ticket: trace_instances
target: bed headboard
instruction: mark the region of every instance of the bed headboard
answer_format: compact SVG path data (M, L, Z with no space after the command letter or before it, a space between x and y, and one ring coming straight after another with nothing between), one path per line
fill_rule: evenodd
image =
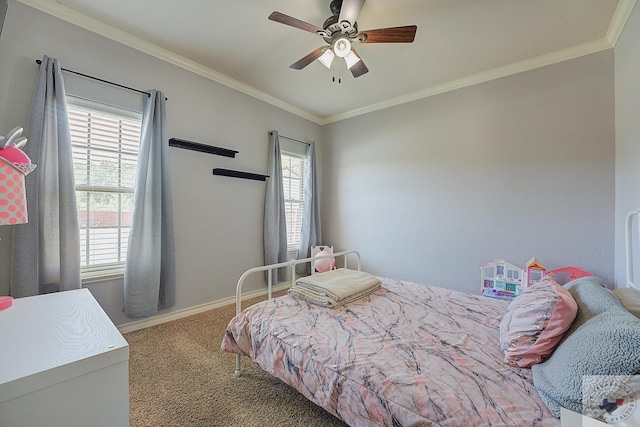
M289 261L252 268L244 272L238 281L236 288L236 314L240 313L242 309L242 286L247 277L255 273L266 272L267 280L267 295L268 299L272 299L272 290L274 277L274 273L279 269L286 268L290 269L289 275L291 287L295 283L296 277L296 266L300 264L309 264L316 261L329 258L335 258L342 257L344 267L349 269L349 257L353 260L355 257L356 267L357 271L361 270L361 261L359 252L354 250L349 250L325 255L315 255L317 256L301 259L293 259Z
M640 286L635 282L634 277L633 248L634 244L633 233L633 226L634 219L635 217L638 231L636 242L636 246L640 241L640 209L627 213L625 228L626 254L626 263L627 287L638 289L640 289Z

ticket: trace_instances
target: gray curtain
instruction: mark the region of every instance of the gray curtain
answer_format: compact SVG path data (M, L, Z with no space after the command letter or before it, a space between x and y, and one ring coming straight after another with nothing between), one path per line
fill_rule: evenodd
M26 177L26 187L29 224L14 226L11 290L13 296L20 297L81 288L79 232L72 153L64 85L61 67L58 60L45 55L40 66L40 74L33 101L27 137L28 141L23 150L38 167Z
M311 256L311 248L322 244L322 239L320 217L320 208L316 168L315 142L309 142L307 148L306 158L304 208L300 244L298 251L298 259L303 259ZM305 264L297 267L306 267L305 271L310 270L309 264Z
M268 175L265 201L264 224L264 261L266 265L287 261L288 257L286 227L285 209L280 145L278 132L274 130L268 133L269 140L268 167ZM286 268L280 268L277 272L274 278L278 283L286 280Z
M168 153L168 141L166 127L165 97L160 91L152 90L149 97L145 99L142 123L140 148L134 194L134 203L124 276L125 312L127 316L136 318L149 316L157 312L158 308L166 308L175 304L175 292L176 284L172 202Z

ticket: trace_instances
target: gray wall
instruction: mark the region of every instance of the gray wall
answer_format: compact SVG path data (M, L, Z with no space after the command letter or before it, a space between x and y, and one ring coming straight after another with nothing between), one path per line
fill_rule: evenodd
M277 129L284 135L320 142L320 126L224 86L35 10L18 2L10 1L0 47L0 135L18 125L27 128L31 100L37 79L38 67L34 61L45 54L59 59L63 67L75 70L140 89L156 88L163 91L169 99L167 109L169 135L236 150L240 153L233 159L170 148L170 155L174 206L178 288L176 306L165 313L235 296L235 285L240 275L247 269L263 263L262 235L263 207L265 186L263 182L213 176L212 169L218 167L265 173L267 168L267 131ZM140 108L142 100L141 96L106 85L65 74L65 82L69 92L116 104ZM117 325L131 321L122 314L122 280L111 282L95 283L88 286ZM0 227L0 294L8 294L11 247L11 227ZM262 284L253 282L247 289L256 289Z
M607 51L338 122L322 127L211 81L17 3L11 0L0 44L0 134L17 125L26 127L38 69L33 60L46 54L61 60L63 66L135 87L160 89L166 92L170 135L240 150L235 160L170 148L178 261L178 305L165 313L233 296L236 280L245 269L261 264L263 183L211 176L213 166L260 172L266 171L266 131L276 128L286 135L318 141L325 243L362 251L364 268L374 273L473 292L479 288L479 266L500 257L521 265L534 255L551 269L571 264L590 270L610 284L614 281L614 179L620 180L640 169L637 161L615 171L614 158L637 159L638 149L631 145L638 133L637 120L627 119L629 148L614 150L614 53ZM617 110L621 109L620 89L631 92L624 101L629 117L637 108L638 83L631 76L638 71L638 55L631 41L638 39L637 7L616 51ZM139 108L142 99L130 93L68 75L65 79L70 92L115 104ZM122 281L112 281L88 285L116 324L129 322L122 314ZM12 227L0 227L0 294L8 294ZM625 191L623 195L633 207L639 202ZM619 138L623 122L618 112L616 130ZM622 64L627 66L628 77L620 78ZM619 49L628 52L623 62ZM616 254L616 274L620 257Z
M571 265L585 268L612 284L614 276L614 91L613 50L602 52L328 125L323 128L324 154L323 208L325 243L361 251L365 269L373 273L477 293L480 285L480 264L502 257L522 267L533 255L550 269Z
M618 287L624 286L627 279L625 269L625 250L624 223L627 212L640 208L640 54L640 7L636 5L627 23L615 48L616 144L616 196L615 207L616 227L615 231L616 241L615 247L616 251L615 263L616 283ZM636 278L640 273L640 262L636 262L635 268ZM638 246L635 250L635 259L640 259Z

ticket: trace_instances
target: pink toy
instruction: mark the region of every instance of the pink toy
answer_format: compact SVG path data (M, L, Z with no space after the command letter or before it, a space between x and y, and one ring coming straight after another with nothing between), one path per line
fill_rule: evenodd
M539 281L543 279L544 275L545 275L546 267L533 256L526 264L526 275L525 286L528 287Z
M22 150L16 145L10 145L4 148L0 148L0 156L10 163L18 165L25 164L31 164L30 160Z
M315 267L316 271L321 272L325 272L334 269L335 265L335 258L326 258L315 261ZM326 250L319 251L315 256L322 256L329 255L332 253Z
M16 127L9 132L6 137L0 136L0 156L6 163L22 173L25 176L35 169L36 165L32 164L30 158L20 149L26 144L27 140L25 137L20 137L23 130L21 127Z
M547 274L552 274L554 277L557 283L563 285L573 280L583 277L592 277L593 274L585 271L580 268L572 266L568 266L561 268L557 269L547 272Z

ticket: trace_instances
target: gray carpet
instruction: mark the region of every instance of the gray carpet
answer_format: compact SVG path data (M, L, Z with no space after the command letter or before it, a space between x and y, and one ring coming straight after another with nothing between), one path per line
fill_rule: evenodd
M310 402L295 390L268 374L247 358L243 358L243 376L234 378L235 356L220 350L220 345L226 326L235 313L235 305L224 307L123 335L130 346L130 426L240 426L244 427L327 426L346 427L344 423Z

